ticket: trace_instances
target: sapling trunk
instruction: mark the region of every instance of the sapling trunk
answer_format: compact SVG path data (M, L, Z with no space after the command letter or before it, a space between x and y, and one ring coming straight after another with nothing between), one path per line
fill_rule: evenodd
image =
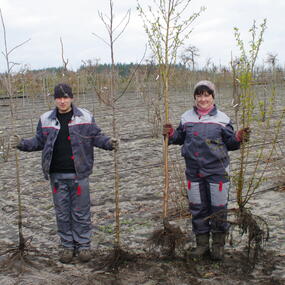
M115 205L115 247L120 249L120 193L119 162L118 149L115 149L113 157L114 165L114 170L115 176L114 183ZM117 133L116 110L116 95L115 68L114 51L113 42L114 44L113 37L113 33L109 33L110 38L111 64L111 85L110 89L111 91L112 113L112 119L113 137L117 139ZM113 31L113 16L111 16L110 20L110 30ZM113 15L113 7L110 0L111 15Z
M169 174L168 153L168 146L169 138L167 134L166 136L164 136L163 152L164 168L164 187L163 208L163 219L167 219L168 217L169 194ZM168 84L169 77L165 75L165 81L163 85L164 86L163 91L164 104L165 120L165 124L168 124L169 122L169 82Z
M246 144L242 143L240 147L240 159L238 176L237 191L237 202L240 209L242 210L244 206L243 196L242 196L245 184L245 176L247 164L248 154L248 150L249 151ZM251 84L252 83L246 80L246 82L242 82L243 84L241 92L241 99L240 97L242 115L241 116L241 125L240 123L241 128L249 127L251 122L250 121L250 117L249 112L252 111L252 105L250 101L248 99L252 94L249 89ZM246 78L248 78L247 75Z

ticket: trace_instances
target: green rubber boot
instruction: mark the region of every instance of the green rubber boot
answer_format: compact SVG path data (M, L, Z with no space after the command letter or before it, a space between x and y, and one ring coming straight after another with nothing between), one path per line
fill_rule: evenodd
M212 243L212 248L211 257L213 260L220 261L224 259L224 249L225 243L226 233L218 232L220 233L213 233L212 238L213 242Z
M192 249L190 253L190 256L193 258L200 258L209 254L209 233L204 234L196 235L196 248Z

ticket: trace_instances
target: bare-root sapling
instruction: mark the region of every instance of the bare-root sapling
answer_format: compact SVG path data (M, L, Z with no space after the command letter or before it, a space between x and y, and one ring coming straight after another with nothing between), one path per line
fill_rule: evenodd
M164 109L164 124L169 123L169 85L172 68L176 61L178 50L189 36L192 31L190 27L196 18L200 15L204 8L202 7L200 11L189 16L184 17L185 10L187 10L191 0L163 0L161 1L153 0L154 5L147 8L143 9L140 3L138 3L138 10L140 15L143 20L146 33L148 37L148 43L159 65L159 78L162 88L162 94ZM154 245L161 247L162 251L171 256L175 256L175 249L182 239L182 231L169 223L169 215L168 211L169 205L169 180L168 143L169 139L166 134L163 141L164 182L163 197L163 229L155 231L150 240ZM169 250L165 250L166 246Z
M261 216L257 216L252 213L252 209L249 202L252 200L256 192L266 180L265 174L269 169L269 164L276 147L281 127L281 122L284 120L285 110L284 106L279 112L279 117L273 116L275 102L275 91L267 95L266 110L260 107L262 100L256 91L255 84L255 77L254 68L263 37L266 27L266 18L261 25L259 34L257 34L258 28L255 22L249 31L251 36L250 45L249 49L247 50L242 39L241 40L239 29L235 27L235 36L237 44L240 50L240 55L234 66L234 72L237 91L238 97L236 102L239 104L237 111L238 124L240 128L248 127L252 130L251 141L241 143L237 169L233 174L233 182L236 192L236 198L238 209L228 210L234 212L236 219L231 224L239 226L241 234L247 234L248 242L247 248L249 257L253 257L253 263L255 262L264 240L268 239L268 228L265 219Z

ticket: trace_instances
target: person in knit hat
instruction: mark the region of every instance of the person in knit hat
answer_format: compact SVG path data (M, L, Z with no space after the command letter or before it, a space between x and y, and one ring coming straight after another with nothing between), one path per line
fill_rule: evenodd
M33 138L25 139L16 137L11 143L11 147L16 147L20 150L29 152L42 150L42 167L45 178L50 180L55 210L58 232L60 239L60 243L59 260L64 263L70 263L75 255L78 255L79 261L86 262L91 259L91 253L90 249L91 239L91 223L89 181L89 176L92 172L94 160L93 148L96 147L107 150L112 150L118 148L118 141L103 134L95 122L93 115L87 110L76 106L73 102L73 96L72 89L68 84L60 83L54 87L54 94L55 108L41 115L38 124L36 134Z
M230 164L228 152L239 149L241 143L248 141L250 132L248 128L242 129L237 132L234 131L230 118L224 113L219 110L215 104L216 89L214 84L210 81L206 80L202 80L197 83L194 88L194 107L184 113L181 117L180 123L175 131L171 123L163 125L163 135L169 137L169 144L183 145L181 151L186 163L186 176L188 183L188 193L189 207L192 217L192 229L196 237L196 248L191 250L190 255L195 258L205 256L211 254L212 260L222 260L224 256L225 237L229 227L226 214L228 199L228 194L230 185L229 178L229 164ZM210 235L212 238L212 247L210 251ZM217 219L214 214L220 212Z

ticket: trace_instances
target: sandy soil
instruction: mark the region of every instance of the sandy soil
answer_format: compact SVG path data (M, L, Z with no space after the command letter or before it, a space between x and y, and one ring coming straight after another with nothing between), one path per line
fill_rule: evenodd
M93 259L86 264L79 263L76 257L71 264L66 265L58 262L57 252L58 240L49 183L43 179L40 162L40 153L20 153L20 174L23 222L23 235L28 240L26 260L23 264L16 258L6 267L10 255L6 254L0 256L0 285L19 284L23 285L68 284L121 284L160 285L209 284L285 284L285 210L284 206L285 191L274 186L280 182L278 168L268 170L268 179L257 192L249 204L253 213L263 217L269 225L270 236L259 256L255 266L247 256L247 235L240 236L238 229L231 231L232 235L227 242L225 261L216 263L209 259L191 260L187 254L187 248L194 246L194 238L191 232L191 222L189 218L175 218L170 223L180 227L187 237L187 242L184 247L177 250L175 258L167 258L157 249L150 248L148 240L155 229L161 228L163 176L161 163L162 153L162 138L152 138L152 125L149 121L150 116L142 97L134 93L130 93L123 97L118 108L118 118L120 138L120 181L121 233L122 248L132 254L132 258L124 262L117 271L111 271L106 266L106 258L113 252L114 236L114 227L113 160L112 153L96 149L94 171L90 178L93 228L92 245ZM17 219L18 213L14 154L10 153L8 161L0 157L0 254L18 244L18 232ZM29 100L19 100L16 125L18 134L24 137L30 136L35 129L39 115L49 108L39 99L33 102ZM171 183L172 199L169 208L187 210L187 201L178 192L182 182L177 180L183 173L184 164L179 155L179 147L171 147L170 160L177 166L171 168ZM95 99L88 96L80 98L79 105L93 111L97 122L106 134L111 134L111 111ZM171 120L177 125L180 116L192 103L187 93L178 93L172 96ZM11 130L11 123L9 119L9 107L0 102L1 121L0 135L8 135ZM231 193L229 209L236 207L235 193ZM227 110L230 99L218 103L222 110ZM238 156L238 152L231 154L233 169Z

